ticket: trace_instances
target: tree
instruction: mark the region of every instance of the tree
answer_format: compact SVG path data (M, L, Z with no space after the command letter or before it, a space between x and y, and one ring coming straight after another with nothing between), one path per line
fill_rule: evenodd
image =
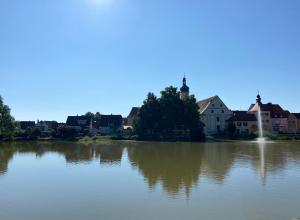
M180 99L180 94L175 87L170 86L161 92L161 97L157 98L153 93L148 93L147 97L140 109L138 116L134 123L135 132L143 139L173 139L177 140L181 139L198 140L204 140L203 125L200 120L200 117L196 100L194 96L186 97L184 99Z
M226 125L228 126L226 128L229 138L231 139L235 139L236 137L236 127L234 123L230 122Z
M139 135L144 137L145 136L149 135L153 138L159 131L159 123L161 119L160 104L156 96L152 93L148 93L146 100L145 100L143 105L140 110L139 113L137 120L135 120L134 124L135 130Z
M95 128L99 128L100 127L100 123L101 115L99 112L96 112L95 114L91 112L87 112L85 115L85 116L89 116L92 117L93 124L97 127Z
M5 105L1 96L0 97L0 139L5 138L9 138L10 140L13 136L16 126L15 120L14 119L11 115L10 112L10 108L6 105Z

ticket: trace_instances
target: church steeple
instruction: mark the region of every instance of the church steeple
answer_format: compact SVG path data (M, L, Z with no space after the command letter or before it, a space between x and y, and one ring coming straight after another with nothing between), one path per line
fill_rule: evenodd
M180 89L180 97L183 98L184 98L189 96L189 88L186 83L186 78L184 74L184 77L182 81L183 83L182 87Z
M186 79L185 74L183 80L183 85L186 85Z
M256 101L260 106L262 104L261 99L261 97L259 93L258 93Z

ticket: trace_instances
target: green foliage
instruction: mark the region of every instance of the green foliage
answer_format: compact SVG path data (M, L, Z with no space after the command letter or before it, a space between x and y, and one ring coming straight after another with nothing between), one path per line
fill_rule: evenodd
M226 129L228 135L230 139L235 139L236 137L236 130L237 130L235 125L233 124L235 123L228 123Z
M37 128L27 128L25 132L25 137L30 140L34 140L38 139L41 135L41 131Z
M177 90L177 88L172 87L168 87L163 91L161 93L161 97L157 98L153 93L148 93L146 100L144 102L134 123L134 129L138 136L143 139L166 140L203 140L205 136L204 136L202 123L200 121L200 117L196 100L194 96L187 97L183 99L180 99L180 94Z
M63 126L59 126L57 129L57 137L62 138L72 138L76 136L77 134L76 129L72 127L65 125Z
M10 108L6 105L5 105L1 96L0 97L0 139L4 138L9 139L10 139L13 137L16 126L15 120L14 119L11 115L10 112Z
M99 128L100 124L100 120L101 116L99 112L96 112L95 114L91 112L88 112L84 115L87 116L93 117L92 118L94 125L95 123L96 128Z

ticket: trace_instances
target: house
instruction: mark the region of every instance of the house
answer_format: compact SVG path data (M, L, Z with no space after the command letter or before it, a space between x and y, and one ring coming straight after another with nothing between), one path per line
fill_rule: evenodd
M115 134L119 131L122 130L122 125L123 119L121 115L101 115L100 120L100 128L99 126L100 134L103 135L111 135Z
M78 132L82 131L86 129L91 130L93 128L92 123L92 117L88 116L68 116L66 123L66 125L71 127L75 128L77 132Z
M29 128L34 128L35 126L35 121L19 121L19 127L21 130L25 130Z
M138 115L140 108L138 107L133 107L130 112L126 119L124 121L124 125L127 127L132 127L135 119Z
M200 117L201 121L205 124L204 128L205 132L209 134L216 134L224 132L226 128L226 124L228 119L232 117L233 114L229 109L219 97L220 96L214 96L198 102Z
M288 133L292 133L296 134L297 132L299 135L300 131L300 113L291 113L288 118Z
M236 129L236 133L239 135L247 135L256 133L258 130L257 118L256 117L254 114L251 114L246 111L233 111L233 116L229 119L228 120L229 123L233 123L235 125Z
M42 132L47 132L50 130L48 129L56 130L58 126L58 122L54 121L37 121L37 123L35 127L39 129Z
M288 120L290 113L290 112L283 109L280 105L276 104L269 103L265 104L262 103L260 95L258 95L257 98L256 104L252 104L249 108L248 112L257 115L258 113L259 108L260 108L263 127L264 130L273 133L277 134L280 133L287 133L288 131Z

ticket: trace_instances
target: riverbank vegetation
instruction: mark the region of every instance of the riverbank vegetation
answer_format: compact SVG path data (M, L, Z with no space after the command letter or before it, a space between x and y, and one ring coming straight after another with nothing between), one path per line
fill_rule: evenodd
M1 96L0 97L0 140L5 139L9 139L9 140L13 138L16 126L15 120L14 119L11 115L9 106L5 105L3 100Z

